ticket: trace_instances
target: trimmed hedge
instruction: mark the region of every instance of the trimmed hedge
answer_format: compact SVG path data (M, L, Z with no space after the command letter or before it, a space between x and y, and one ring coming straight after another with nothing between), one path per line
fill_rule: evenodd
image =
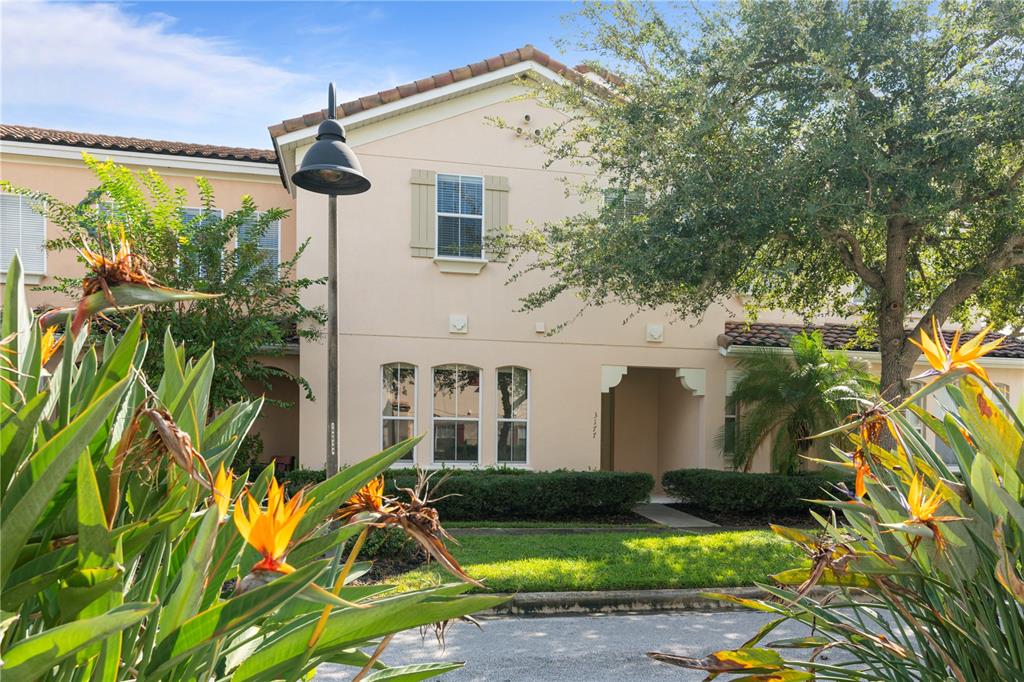
M809 499L829 499L827 494L840 479L833 475L814 473L794 475L736 472L705 469L682 469L665 472L662 483L666 493L684 503L713 512L726 513L777 514L799 514L816 507L804 500ZM852 481L845 481L848 488L852 489Z
M545 472L534 472L516 469L494 469L468 470L454 469L448 479L430 495L444 497L434 504L443 520L475 521L484 520L532 520L555 521L592 519L628 514L634 506L645 501L653 488L653 477L645 473L564 470ZM416 472L412 469L394 469L385 473L386 489L390 494L396 494L398 488L412 488L416 482ZM282 475L289 491L323 480L324 471L298 470ZM443 474L438 472L431 481L435 485Z

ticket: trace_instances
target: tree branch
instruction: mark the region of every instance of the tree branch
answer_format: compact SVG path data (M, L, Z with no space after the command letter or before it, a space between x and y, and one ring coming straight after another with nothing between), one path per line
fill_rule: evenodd
M912 336L918 335L920 330L929 328L933 317L940 326L945 321L956 307L965 301L978 290L991 275L1007 268L1024 265L1024 234L1016 234L1009 237L999 245L976 267L962 273L939 294L912 331Z
M875 290L881 290L885 287L882 275L867 265L864 260L862 247L854 235L844 229L833 230L833 236L836 241L841 259L846 267L858 275L865 284Z

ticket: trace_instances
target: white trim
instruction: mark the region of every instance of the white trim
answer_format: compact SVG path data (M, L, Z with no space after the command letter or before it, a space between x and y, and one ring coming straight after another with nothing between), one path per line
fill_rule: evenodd
M418 365L411 363L396 361L381 364L379 370L379 380L378 387L379 397L380 433L380 444L381 450L385 450L384 439L384 420L401 421L412 421L413 426L412 431L415 436L417 429L417 422L419 414L418 404L419 376ZM391 365L406 365L412 368L413 376L413 417L387 417L383 414L384 398L383 384L384 380L384 368ZM410 462L408 460L400 459L391 465L391 468L402 468ZM416 445L410 452L412 456L412 465L416 466Z
M748 356L768 348L779 351L785 354L792 354L792 350L788 348L776 347L742 346L733 344L727 347L719 347L719 353L725 357L739 357ZM980 366L993 368L1024 368L1024 358L1008 358L987 356L975 360ZM852 357L861 359L868 362L879 363L881 359L881 353L877 351L850 350L846 352ZM928 364L921 358L915 361L915 365Z
M435 196L435 225L434 244L435 260L475 263L487 263L486 253L484 248L486 204L486 181L483 175L455 173L445 173L437 172L435 176L434 190ZM480 257L466 257L445 255L439 257L439 223L441 217L479 219L481 231ZM461 205L461 187L463 178L472 178L480 180L481 192L481 211L479 216L471 214L442 212L439 207L439 179L442 175L459 178L460 195L459 199ZM472 271L459 269L453 265L448 271L442 265L442 272L458 272L464 274ZM484 266L480 265L473 274L478 273Z
M628 371L628 366L613 366L601 365L601 393L607 393L621 382L622 378Z
M377 119L392 116L405 109L422 107L435 101L450 99L466 92L481 89L508 80L524 72L531 71L555 83L566 83L564 77L532 60L528 60L444 86L406 97L338 119L347 130L368 124ZM286 133L275 138L279 147L315 137L319 124Z
M431 413L431 449L430 461L432 465L445 467L446 466L479 467L482 460L483 434L483 409L484 375L483 368L473 365L458 363L446 363L430 367ZM460 368L468 368L478 371L478 414L477 418L467 417L436 417L435 412L435 373L438 368L456 367L456 385L458 380L457 376ZM440 461L436 460L436 424L437 420L460 422L474 422L478 425L477 440L477 457L475 462L452 460ZM456 396L456 409L458 406L458 401Z
M694 396L700 397L705 395L706 385L706 370L698 368L676 368L675 375L680 382L683 388L692 392Z
M436 257L432 259L442 273L455 274L464 274L475 275L479 274L489 261L482 259L476 259L449 257L445 257Z
M0 153L52 158L80 160L83 152L121 164L189 169L205 172L239 173L277 177L279 172L276 164L269 162L259 162L186 156L178 154L166 154L113 150L98 148L22 142L5 140L0 143Z
M495 435L495 466L500 467L504 466L531 469L531 444L532 438L531 434L532 400L532 372L530 368L519 365L505 365L495 368L495 388L498 388L498 373L505 369L512 370L514 388L515 369L523 369L526 373L526 400L527 414L525 419L515 418L500 418L500 409L498 391L494 393L495 407L495 422L496 426ZM509 461L504 463L499 459L498 444L501 423L509 423L513 425L525 422L526 428L526 460L522 462Z

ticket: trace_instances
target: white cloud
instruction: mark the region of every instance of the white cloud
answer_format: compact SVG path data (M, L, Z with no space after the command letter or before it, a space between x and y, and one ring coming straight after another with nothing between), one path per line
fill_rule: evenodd
M45 2L3 2L0 6L2 28L0 112L3 122L219 144L269 147L266 125L322 107L326 85L318 75L298 73L244 54L240 47L219 38L199 37L175 30L173 18L159 13L137 18L110 4L75 5ZM346 91L343 98L367 93Z

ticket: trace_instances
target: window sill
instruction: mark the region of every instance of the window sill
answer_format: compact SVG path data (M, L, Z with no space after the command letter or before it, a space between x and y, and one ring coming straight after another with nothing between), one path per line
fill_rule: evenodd
M455 462L448 461L442 462L436 462L432 461L421 467L429 471L449 469L480 469L481 467L480 462L469 462L465 461Z
M45 274L33 274L23 273L23 280L26 285L33 285L40 284L45 276ZM7 272L0 272L0 284L6 284L7 280Z
M488 261L484 259L473 259L453 258L435 257L434 262L439 268L442 273L461 274L465 274L476 275L480 273Z

